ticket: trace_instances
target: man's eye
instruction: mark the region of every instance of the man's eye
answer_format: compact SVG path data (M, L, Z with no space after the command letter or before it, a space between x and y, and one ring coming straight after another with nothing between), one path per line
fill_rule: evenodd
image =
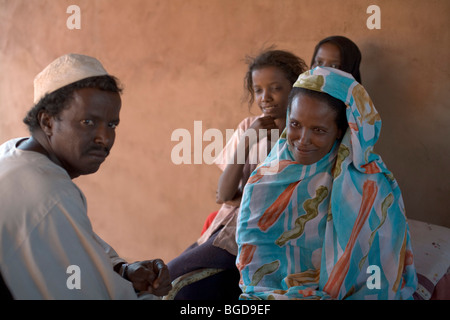
M110 123L109 126L110 128L115 129L117 128L118 124L119 123Z

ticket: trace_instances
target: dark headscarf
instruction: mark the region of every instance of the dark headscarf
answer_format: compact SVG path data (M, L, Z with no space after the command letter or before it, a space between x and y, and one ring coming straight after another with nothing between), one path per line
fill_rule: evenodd
M341 67L340 69L346 72L351 73L356 80L361 84L361 77L359 68L361 60L361 53L359 49L355 43L349 39L345 37L341 36L331 36L322 40L316 45L312 59L311 64L311 68L314 63L315 58L318 51L321 45L328 42L333 44L337 46L340 50L341 62Z

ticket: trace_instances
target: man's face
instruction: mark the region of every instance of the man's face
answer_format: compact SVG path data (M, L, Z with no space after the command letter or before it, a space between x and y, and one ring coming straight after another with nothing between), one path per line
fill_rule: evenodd
M68 106L57 116L52 119L51 135L49 137L49 141L51 148L50 152L52 157L56 157L60 164L69 174L72 179L81 175L95 173L108 155L114 143L115 137L115 129L119 122L119 116L121 105L121 99L118 93L109 92L91 88L84 88L74 92L73 97Z

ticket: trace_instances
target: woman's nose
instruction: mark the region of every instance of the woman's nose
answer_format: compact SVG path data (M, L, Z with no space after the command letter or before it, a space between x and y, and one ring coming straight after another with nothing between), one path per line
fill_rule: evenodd
M264 101L271 101L272 97L271 98L271 94L269 90L264 90L264 91L261 98L263 102Z
M298 139L300 144L303 145L308 145L310 142L310 131L305 128L301 128L299 134L299 139Z

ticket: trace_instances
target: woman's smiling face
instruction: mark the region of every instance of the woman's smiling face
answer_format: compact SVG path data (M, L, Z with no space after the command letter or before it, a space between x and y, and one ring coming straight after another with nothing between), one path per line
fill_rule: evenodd
M341 135L341 130L339 130L336 121L336 112L328 104L324 102L304 94L300 94L293 98L287 121L287 136L290 150L297 162L304 165L310 165L317 162L325 156L331 149L334 143Z
M289 94L292 88L290 81L286 77L282 70L273 66L253 70L252 74L253 88L255 97L255 101L261 109L265 116L270 116L275 119L282 118L286 118L287 107Z

